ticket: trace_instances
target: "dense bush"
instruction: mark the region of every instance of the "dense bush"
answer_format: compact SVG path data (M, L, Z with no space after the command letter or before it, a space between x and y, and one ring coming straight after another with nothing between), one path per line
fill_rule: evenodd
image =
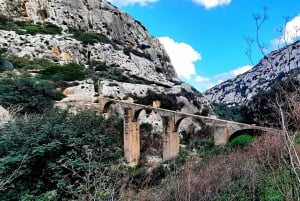
M18 68L24 70L34 70L39 74L41 79L43 79L55 81L69 81L82 80L86 78L87 74L83 65L72 63L61 65L57 64L46 59L32 59L28 57L18 57L12 56L7 59L13 64L14 68Z
M10 21L8 17L5 16L0 14L0 29L4 29L4 30L8 29Z
M19 34L29 34L33 35L38 34L50 34L52 35L61 34L62 29L59 27L51 23L47 22L43 24L35 24L29 23L22 21L15 21L11 20L7 17L2 15L0 15L0 29L8 30L11 31L15 31Z
M233 148L244 148L250 144L253 140L253 136L247 134L243 134L241 135L240 135L233 139L229 142L229 146Z
M122 155L121 124L113 119L105 120L102 116L98 116L93 113L82 113L75 115L70 114L64 111L57 110L53 110L41 115L30 115L25 118L18 119L10 123L0 130L0 200L88 200L93 197L96 200L107 200L116 187L118 179L114 178L114 172L110 169L111 165L116 164Z
M94 71L108 71L111 67L106 64L105 62L100 61L92 60L90 65L91 69L92 67Z
M50 67L55 66L58 65L54 63L49 60L45 59L33 59L27 56L21 57L14 56L10 56L9 58L8 56L8 61L9 61L13 64L15 68L19 69L28 70L42 70L48 68L52 68Z
M66 81L83 80L86 76L84 71L84 67L85 66L73 63L71 63L69 64L61 65L54 64L56 65L50 65L45 67L45 69L44 69L39 72L42 76L40 78L54 81L58 81L62 80Z
M102 43L111 43L111 41L104 35L100 33L91 32L91 33L86 32L81 30L71 30L72 33L73 31L73 36L76 40L80 41L85 44L93 44L101 42Z
M55 100L59 100L64 97L62 93L55 90L53 83L43 80L36 80L32 78L23 76L17 76L13 77L6 77L0 79L0 105L7 107L13 106L16 107L20 106L20 113L42 113L47 109L52 107Z

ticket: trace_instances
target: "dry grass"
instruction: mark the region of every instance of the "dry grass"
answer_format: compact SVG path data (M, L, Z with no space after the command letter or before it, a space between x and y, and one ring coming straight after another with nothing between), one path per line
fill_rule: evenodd
M191 162L187 163L184 167L178 174L164 182L161 186L149 194L148 200L155 201L167 201L171 200L178 201L185 201L196 200L200 201L215 200L241 200L243 196L249 200L260 200L264 198L264 191L268 192L272 190L280 192L283 198L289 200L293 200L298 197L290 189L299 187L299 184L295 183L288 177L283 176L290 168L287 150L282 135L267 134L257 138L250 146L249 150L234 150L228 154L216 154L211 156L208 160L202 161L196 165ZM264 180L269 179L271 183L271 187L264 185L270 185ZM298 154L300 152L298 146Z

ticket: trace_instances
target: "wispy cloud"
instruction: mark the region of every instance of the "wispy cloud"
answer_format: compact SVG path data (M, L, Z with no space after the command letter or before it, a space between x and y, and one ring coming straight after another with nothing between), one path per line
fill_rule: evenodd
M240 67L239 67L228 72L218 74L209 78L208 77L204 77L197 75L195 78L195 82L197 83L198 87L197 87L200 91L204 91L218 84L222 83L222 82L235 77L238 75L242 74L251 69L254 66L248 65Z
M287 43L291 43L295 41L300 35L300 14L298 15L287 22L283 30L282 31L282 35L278 38L272 41L272 44L275 45L279 45Z
M147 4L156 2L159 0L107 0L110 2L115 5L122 7L122 6L126 6L131 5L138 4L142 6L146 6Z
M240 67L239 67L228 72L227 72L220 74L216 75L215 77L216 79L224 81L230 79L247 71L251 69L254 66L248 65Z
M194 63L200 60L201 60L201 55L197 51L193 49L193 47L188 44L181 42L177 42L172 39L173 38L167 37L160 37L159 39L160 41L164 46L178 75L183 77L187 79L191 79L191 76L196 74L195 65Z
M209 9L219 6L227 5L231 3L231 0L193 0L194 3L195 1L195 3L203 6L207 9Z
M206 82L210 81L210 78L206 77L203 77L199 75L198 74L195 78L195 81L198 82Z

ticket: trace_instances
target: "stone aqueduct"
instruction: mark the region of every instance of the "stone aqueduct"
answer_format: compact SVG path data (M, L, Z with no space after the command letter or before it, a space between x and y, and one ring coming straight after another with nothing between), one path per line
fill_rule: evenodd
M99 108L102 113L106 115L111 104L120 104L124 111L124 137L124 154L126 162L133 165L137 164L140 158L140 126L138 121L138 117L141 111L145 110L149 112L154 112L162 118L163 124L163 151L162 156L164 161L175 158L179 152L179 142L180 140L178 131L178 127L181 121L187 117L191 117L203 123L211 128L213 134L215 145L225 145L229 140L232 135L238 131L247 130L274 131L274 129L241 123L203 116L196 115L163 109L144 105L136 104L118 100L107 98L100 96L99 99Z

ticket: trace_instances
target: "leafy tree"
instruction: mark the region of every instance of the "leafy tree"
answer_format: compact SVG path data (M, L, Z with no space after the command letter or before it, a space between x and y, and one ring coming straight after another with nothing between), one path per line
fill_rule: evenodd
M122 125L117 121L113 119L105 120L102 116L98 116L93 113L82 113L75 115L70 114L65 111L57 110L51 110L42 115L30 115L25 118L21 118L7 125L0 130L0 200L90 200L91 196L95 196L95 200L105 200L113 192L112 181L108 181L115 174L108 168L117 163L122 154L122 140L120 140Z

